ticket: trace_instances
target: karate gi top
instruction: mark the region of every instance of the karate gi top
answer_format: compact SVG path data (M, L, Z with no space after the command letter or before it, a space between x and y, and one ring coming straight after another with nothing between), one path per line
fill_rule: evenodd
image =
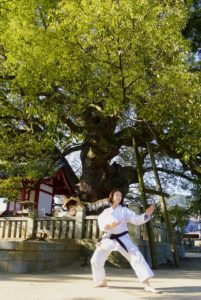
M124 206L119 205L115 208L111 207L105 209L98 217L98 223L100 230L109 233L113 234L117 234L128 230L127 223L131 223L135 225L139 225L143 224L147 222L151 219L151 216L149 216L144 213L140 215L136 214L135 212ZM116 221L121 221L121 223L115 227L111 229L104 229L104 228L106 224L110 224Z

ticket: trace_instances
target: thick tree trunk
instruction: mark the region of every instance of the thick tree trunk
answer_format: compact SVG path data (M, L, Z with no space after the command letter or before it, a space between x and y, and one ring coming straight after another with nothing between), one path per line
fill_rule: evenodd
M162 194L160 197L160 203L161 209L167 228L168 237L170 242L172 246L173 251L174 263L177 267L180 265L178 252L177 249L175 238L173 231L172 226L169 219L169 216L166 204L165 198ZM162 193L162 188L155 161L154 155L150 144L148 143L147 142L147 147L149 152L153 170L156 182L156 189Z
M78 187L78 194L83 201L93 202L103 198L108 197L110 191L114 188L119 188L125 195L128 191L130 184L138 181L136 169L129 167L123 167L116 163L110 164L111 160L118 155L120 147L126 144L128 137L128 132L123 130L116 132L116 128L118 121L116 118L109 117L105 117L101 114L92 108L90 108L86 113L85 118L83 121L87 128L87 135L84 141L84 146L81 151L82 173Z
M128 192L130 184L138 181L137 173L135 169L129 166L123 167L115 162L110 165L108 160L106 156L107 152L105 153L101 152L94 148L92 144L91 144L81 152L82 164L82 175L80 179L79 188L79 194L82 200L92 202L103 198L108 197L110 191L114 188L118 188L125 194ZM108 153L110 146L108 143Z
M137 168L138 174L139 184L142 200L144 210L146 210L148 206L143 177L143 173L141 159L138 149L138 146L136 140L133 139L134 148L136 161ZM148 237L150 248L151 257L152 263L152 267L157 270L158 266L157 253L155 240L154 236L153 227L151 221L150 221L146 223L147 233L148 233Z

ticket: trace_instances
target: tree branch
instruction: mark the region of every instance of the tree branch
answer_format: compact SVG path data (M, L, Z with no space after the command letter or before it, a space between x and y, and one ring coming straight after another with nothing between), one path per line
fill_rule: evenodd
M0 79L7 79L11 80L15 79L15 76L13 75L6 75L2 76L1 74Z
M190 177L187 175L186 175L179 171L164 169L166 168L157 167L157 171L159 171L165 173L174 175L187 179L188 181L195 182L195 178ZM145 172L149 172L153 170L153 168L151 167L146 167L148 168L144 169Z
M85 145L84 143L82 144L70 147L66 147L63 152L62 152L64 156L65 156L73 152L77 151L81 151Z
M79 41L77 41L77 44L84 52L86 54L90 57L99 62L105 63L115 68L119 69L119 66L114 65L114 64L109 61L105 60L101 60L94 56L89 53L90 49L91 48L86 48L86 49L81 45Z
M151 135L149 130L147 130L147 127L142 125L142 123L140 124L136 124L136 126L134 127L129 126L114 134L114 139L115 143L122 145L130 146L134 145L132 143L132 137L134 137L138 140L139 146L146 146L146 141L149 140L151 141L153 139L153 135Z
M162 192L150 189L151 188L145 188L145 192L149 194L154 195L163 196L169 198L170 196L170 195L164 192Z
M84 127L79 125L77 125L70 119L66 119L65 122L69 127L72 132L77 133L83 133L84 129Z

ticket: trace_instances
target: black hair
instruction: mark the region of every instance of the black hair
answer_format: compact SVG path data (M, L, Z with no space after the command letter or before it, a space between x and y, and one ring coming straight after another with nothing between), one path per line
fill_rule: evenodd
M124 206L125 206L124 203L124 199L122 191L119 189L118 188L111 190L111 191L109 195L109 201L112 205L113 202L112 202L114 194L116 193L114 192L120 192L122 196L121 203L120 201L119 205Z

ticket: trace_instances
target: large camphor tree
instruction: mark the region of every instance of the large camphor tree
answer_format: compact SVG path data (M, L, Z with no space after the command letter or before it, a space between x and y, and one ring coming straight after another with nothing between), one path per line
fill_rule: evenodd
M191 41L183 36L191 13L191 1L147 1L119 0L114 1L92 0L63 1L49 0L14 0L6 1L0 0L0 156L1 172L5 176L0 185L1 191L6 191L23 178L38 178L51 173L59 159L63 161L70 170L78 196L85 201L94 201L105 197L113 187L119 187L126 193L131 183L139 182L136 167L126 166L116 163L111 163L112 159L117 156L122 146L133 146L133 139L140 148L142 163L146 153L147 142L153 142L153 152L180 159L185 169L200 177L201 173L200 161L201 131L201 102L200 73L192 70L192 63L195 59L191 51ZM75 151L80 151L82 170L81 178L77 178L65 158L66 155Z

